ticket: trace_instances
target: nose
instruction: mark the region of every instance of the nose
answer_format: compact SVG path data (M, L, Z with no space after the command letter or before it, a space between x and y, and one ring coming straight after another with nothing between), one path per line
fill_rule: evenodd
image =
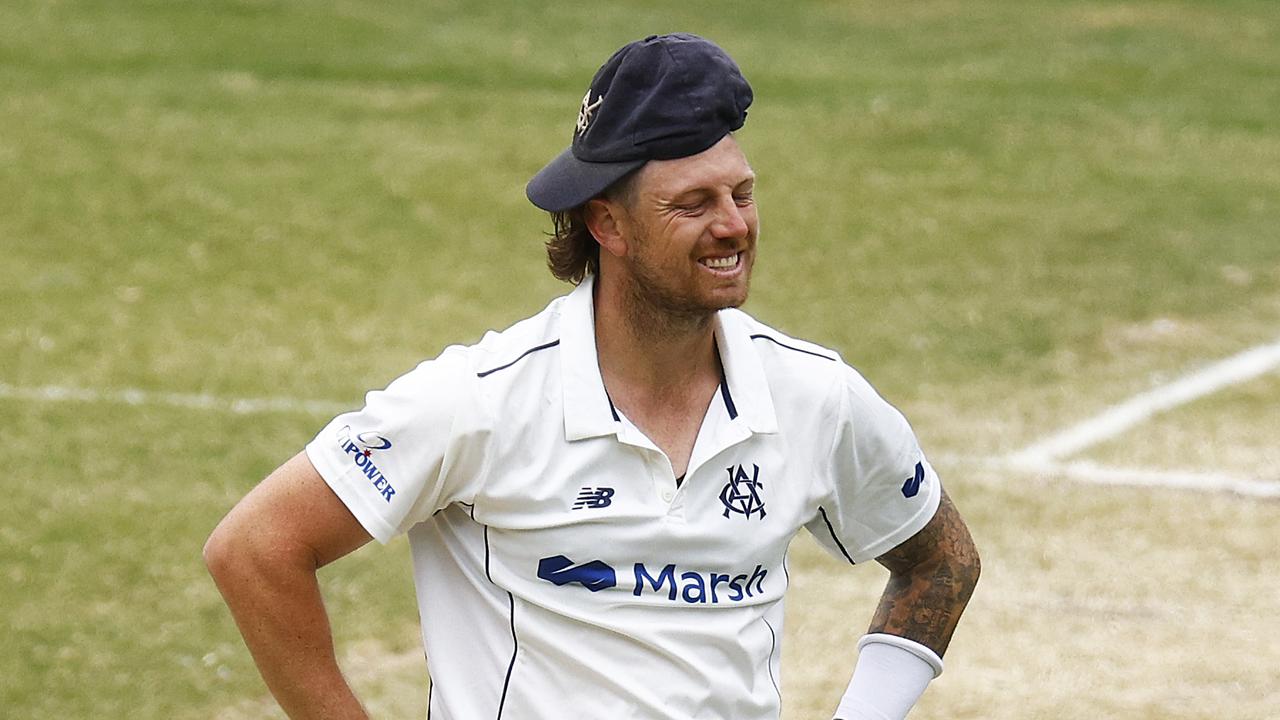
M709 229L714 237L722 239L741 239L747 236L749 229L745 209L737 204L733 197L729 196L720 199L715 210L715 218Z

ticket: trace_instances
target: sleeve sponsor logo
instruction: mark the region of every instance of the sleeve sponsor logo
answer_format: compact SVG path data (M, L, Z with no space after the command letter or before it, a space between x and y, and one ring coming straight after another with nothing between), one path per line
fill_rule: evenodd
M369 481L373 488L385 502L390 503L396 492L391 483L378 467L372 458L374 452L389 449L392 445L391 441L375 431L366 431L354 435L348 424L337 431L337 438L339 446L347 455L351 456L355 465Z
M907 478L901 489L903 495L907 498L911 498L917 495L925 477L925 471L922 462L917 462L914 469L914 473L913 477Z
M376 431L367 431L352 435L352 428L347 424L337 430L338 441L343 444L354 443L367 457L375 451L390 449L392 445L391 441Z

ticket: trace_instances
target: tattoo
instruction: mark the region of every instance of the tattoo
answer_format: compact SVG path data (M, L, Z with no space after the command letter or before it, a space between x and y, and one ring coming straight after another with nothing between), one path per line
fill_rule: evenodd
M914 536L876 560L890 571L890 578L867 632L892 634L920 642L942 655L945 651L962 613L976 586L980 572L980 559L966 525L943 489L939 508L928 524Z

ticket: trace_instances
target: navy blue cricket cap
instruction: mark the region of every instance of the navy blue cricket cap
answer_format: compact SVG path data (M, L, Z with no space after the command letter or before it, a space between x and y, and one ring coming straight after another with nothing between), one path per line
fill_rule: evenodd
M650 37L627 44L611 56L595 75L579 109L571 146L540 170L526 186L526 195L535 206L554 213L580 206L650 160L675 159L700 153L743 125L754 94L734 61L719 46L697 35L678 33Z

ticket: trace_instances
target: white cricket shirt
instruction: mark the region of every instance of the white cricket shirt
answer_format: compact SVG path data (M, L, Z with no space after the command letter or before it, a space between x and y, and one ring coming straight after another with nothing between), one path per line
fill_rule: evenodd
M368 397L364 409L336 417L305 449L314 466L372 536L384 543L402 532L409 536L432 689L429 716L434 720L697 719L776 720L780 712L779 667L788 544L802 526L838 558L854 564L874 558L912 536L933 516L940 498L939 483L906 420L831 350L785 336L737 310L721 311L715 333L725 377L703 420L683 483L677 483L667 457L612 405L598 371L593 325L592 278L533 317L467 347L453 346Z

